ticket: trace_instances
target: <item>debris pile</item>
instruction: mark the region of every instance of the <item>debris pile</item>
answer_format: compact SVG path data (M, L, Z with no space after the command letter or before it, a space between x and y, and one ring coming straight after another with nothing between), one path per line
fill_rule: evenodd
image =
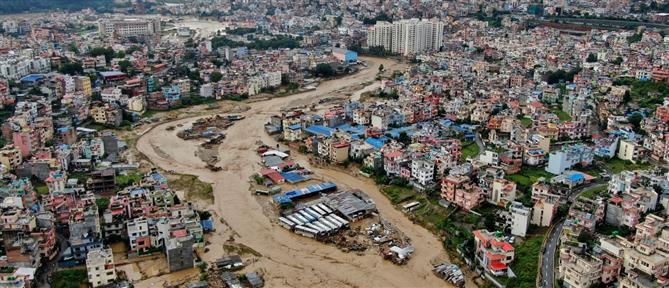
M233 120L228 116L213 115L215 116L202 118L197 120L193 123L192 127L178 132L177 136L185 140L198 139L202 138L215 139L219 139L218 141L224 137L224 133L223 131L233 125L235 120Z
M458 287L463 287L465 283L464 274L460 269L458 265L453 264L449 263L444 263L437 265L433 268L433 272L439 277L445 280Z

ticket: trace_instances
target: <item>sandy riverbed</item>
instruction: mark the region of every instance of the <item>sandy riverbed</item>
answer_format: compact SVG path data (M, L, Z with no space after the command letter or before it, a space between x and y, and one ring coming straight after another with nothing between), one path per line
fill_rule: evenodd
M447 258L438 238L425 229L409 221L401 212L397 211L371 181L354 177L346 173L325 169L315 169L316 175L336 182L344 187L357 188L367 192L376 202L381 215L392 222L411 239L417 250L409 264L400 267L383 260L380 255L368 254L361 256L343 252L333 247L294 234L273 223L263 211L262 205L249 191L249 177L260 169L259 158L254 151L259 141L269 144L276 143L262 130L270 115L278 113L282 107L308 104L348 86L374 81L379 63L383 64L387 70L403 69L404 65L385 59L366 59L371 67L350 76L322 83L316 90L284 97L249 104L250 109L243 113L246 118L228 129L226 139L219 148L221 172L211 172L204 168L204 163L193 155L198 145L176 138L176 133L164 130L169 126L180 124L187 125L196 118L187 118L159 125L139 138L136 148L143 153L156 165L166 170L175 170L179 173L193 174L214 185L215 202L210 208L225 219L235 235L235 242L242 243L263 255L248 268L265 270L268 287L440 287L448 285L430 272L430 260ZM220 257L224 250L220 248L228 238L222 237L211 237L210 251L203 255L204 260L212 261ZM148 287L140 284L135 287ZM307 165L305 160L300 163Z

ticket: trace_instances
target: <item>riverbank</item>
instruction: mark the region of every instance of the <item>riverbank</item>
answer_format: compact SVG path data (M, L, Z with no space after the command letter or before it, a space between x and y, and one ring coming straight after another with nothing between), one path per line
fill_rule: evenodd
M264 211L263 204L268 199L255 197L249 190L249 179L260 167L255 149L258 143L275 144L274 140L264 132L263 127L269 116L280 112L281 108L309 105L349 87L375 81L379 63L391 71L404 69L404 65L391 60L374 58L365 58L370 63L369 68L352 75L338 79L324 82L315 90L260 102L248 103L249 110L242 113L246 118L227 130L227 138L219 148L219 161L217 165L223 168L221 172L212 172L206 169L204 163L193 156L197 148L197 143L179 140L175 131L166 131L167 126L188 125L201 115L160 124L147 131L138 139L136 147L155 165L165 170L173 170L178 173L193 174L214 187L214 203L206 207L225 219L231 231L219 232L210 238L209 252L201 254L205 261L212 261L224 255L223 245L230 235L234 235L234 241L249 247L261 255L247 269L264 271L268 286L293 287L315 286L336 287L428 287L445 286L444 281L432 275L430 261L447 257L440 240L429 231L409 221L407 217L395 208L370 180L357 178L343 172L327 169L313 168L317 173L348 188L357 188L366 192L376 201L380 213L412 239L417 251L407 266L396 266L375 255L359 256L341 251L333 247L294 235L271 221ZM145 287L141 281L136 287Z

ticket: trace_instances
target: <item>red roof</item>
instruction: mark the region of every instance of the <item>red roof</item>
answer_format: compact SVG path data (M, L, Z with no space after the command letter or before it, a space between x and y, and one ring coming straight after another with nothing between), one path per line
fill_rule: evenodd
M181 230L176 230L171 232L172 237L184 237L188 235L188 233L186 229L179 229Z
M490 264L490 268L493 270L503 270L507 269L507 265L498 261L492 261Z

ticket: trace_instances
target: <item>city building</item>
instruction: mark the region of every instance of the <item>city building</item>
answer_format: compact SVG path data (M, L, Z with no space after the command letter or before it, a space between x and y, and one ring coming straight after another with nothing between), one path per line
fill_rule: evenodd
M107 285L113 282L117 279L112 250L110 247L105 249L98 249L89 251L86 258L86 266L88 278L88 282L94 287L99 287Z

